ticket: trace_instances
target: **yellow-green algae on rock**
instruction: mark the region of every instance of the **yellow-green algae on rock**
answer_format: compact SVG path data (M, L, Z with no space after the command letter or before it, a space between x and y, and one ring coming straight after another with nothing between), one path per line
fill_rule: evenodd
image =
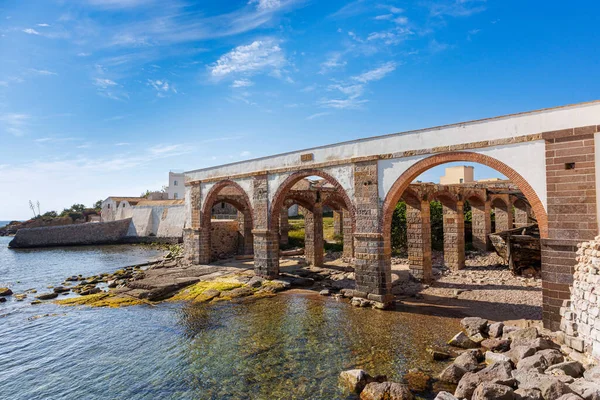
M243 286L240 282L225 280L218 280L213 281L201 281L180 291L169 299L169 301L180 301L203 302L211 300L216 297L213 294L215 290L221 292L226 292Z
M129 296L123 296L110 293L98 293L89 295L63 299L55 301L56 304L68 306L74 306L83 305L93 307L110 307L115 308L119 307L146 304L151 304L150 302Z

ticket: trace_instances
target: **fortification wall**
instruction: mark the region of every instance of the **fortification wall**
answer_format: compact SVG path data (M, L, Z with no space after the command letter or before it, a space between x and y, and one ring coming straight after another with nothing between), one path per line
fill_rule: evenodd
M183 229L185 221L185 216L184 205L172 206L156 205L158 206L136 206L131 208L131 215L132 223L127 236L134 236L143 237L147 236L163 238L178 238L183 236Z
M10 242L9 247L14 248L25 248L76 245L89 245L119 243L126 235L132 219L125 219L123 220L109 222L77 224L49 227L31 228L18 230L13 240Z
M561 329L565 334L565 344L574 350L591 355L595 360L600 361L600 235L593 240L579 244L577 254L577 263L574 268L573 283L571 290L570 300L565 300L561 309L562 322Z

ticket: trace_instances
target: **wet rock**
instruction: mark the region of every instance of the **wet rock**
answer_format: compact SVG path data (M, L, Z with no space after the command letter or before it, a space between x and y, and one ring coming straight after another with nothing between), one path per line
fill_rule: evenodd
M514 391L515 399L516 400L544 400L542 397L541 391L537 389L522 389L520 388Z
M329 296L331 295L331 291L328 289L324 289L319 292L319 295L324 296Z
M207 289L209 290L205 290L202 294L202 300L207 301L209 301L215 298L220 296L221 293L222 292L216 289Z
M520 360L526 357L532 356L536 353L536 349L532 347L526 346L516 346L509 351L504 354L510 358L514 365L517 365Z
M495 322L497 323L490 324L488 328L488 334L490 338L501 338L503 333L504 323L502 322Z
M5 297L0 297L0 303L6 302L7 301Z
M432 359L436 361L440 361L448 359L452 357L452 355L446 352L437 349L429 348L426 351L431 355Z
M538 353L531 356L524 358L517 363L517 369L521 370L525 370L525 371L533 369L537 370L538 372L542 372L548 368L549 364L545 357L541 354Z
M56 293L61 293L68 292L72 289L71 288L63 286L56 286L58 287L54 287L53 290Z
M101 289L97 287L92 287L94 288L88 288L80 291L79 294L83 296L88 295L100 293L102 291Z
M504 339L493 338L495 339L486 339L481 342L481 346L490 350L490 351L497 352L504 352L509 350L511 341Z
M470 336L482 333L486 333L487 325L488 325L488 321L482 318L476 317L465 317L460 322L464 329L466 333Z
M600 382L600 365L587 370L584 374L584 377L587 381L592 382Z
M447 367L439 374L438 379L443 382L455 384L458 384L467 371L463 368L455 364L451 364Z
M254 294L254 292L251 287L244 286L242 287L236 288L231 290L227 292L226 293L227 296L233 298L237 298L250 296Z
M511 358L506 355L501 353L496 353L489 351L485 353L485 363L489 365L492 364L499 362L511 362Z
M9 288L4 287L0 287L0 296L9 296L13 294L12 290Z
M479 347L478 344L471 340L465 333L461 332L458 333L447 343L452 346L468 349L471 348L475 348Z
M472 400L514 400L514 395L513 391L510 387L493 383L488 382L484 382L477 387L472 396Z
M56 298L59 295L56 293L52 292L50 293L43 293L36 296L37 299L40 300L47 300Z
M261 287L265 281L265 279L261 277L257 276L253 276L246 284L250 287L257 288Z
M479 363L476 355L472 352L467 351L458 356L454 361L454 365L456 365L469 372L475 372L479 367Z
M340 383L350 391L356 393L360 393L364 388L367 384L369 375L364 370L360 369L355 369L351 370L344 371L340 373Z
M43 303L39 300L33 300L33 301L29 303L32 305L37 305Z
M546 374L557 375L566 375L570 376L574 378L578 378L582 376L585 370L582 364L576 361L569 361L565 362L562 362L548 367L545 372Z
M512 340L511 347L514 347L522 345L528 345L538 337L538 333L537 328L533 327L521 329L508 333L508 338Z
M481 378L475 373L468 372L464 374L455 391L454 396L460 399L471 399L473 394L476 389L482 382Z
M457 398L450 393L448 392L442 391L438 393L434 400L458 400Z
M108 288L115 288L119 285L118 284L116 280L111 280L107 282L108 284Z
M23 301L26 297L27 299L27 295L25 294L15 294L14 296L17 302L18 301Z
M431 376L417 369L418 370L411 370L406 374L404 375L404 379L407 383L410 390L414 392L424 392L429 389L431 381Z
M360 400L413 400L414 398L407 385L390 382L385 382L381 383L368 383L360 395Z

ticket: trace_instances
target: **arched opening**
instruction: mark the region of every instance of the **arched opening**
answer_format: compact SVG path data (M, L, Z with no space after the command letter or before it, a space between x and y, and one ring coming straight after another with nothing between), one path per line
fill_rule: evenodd
M269 231L280 234L276 245L287 247L302 236L304 240L304 256L307 264L319 267L323 265L324 249L336 245L334 236L336 231L335 213L339 213L338 218L342 221L338 221L339 247L343 246L343 254L351 258L353 253L354 207L341 185L331 176L323 171L315 170L308 170L295 173L288 177L278 188L271 203L269 219ZM288 210L297 205L300 211L298 216L290 216Z
M253 254L253 215L250 201L245 191L236 183L232 181L226 180L217 183L209 190L203 204L201 215L201 229L202 235L200 253L200 263L208 263L218 259L231 257L236 255Z
M500 308L505 311L510 307L519 307L526 310L520 317L541 318L541 306L542 302L541 281L533 274L527 283L512 275L500 253L491 252L492 221L497 218L497 230L513 230L513 212L525 214L519 218L519 225L534 221L533 214L537 218L540 232L547 236L547 217L543 205L530 185L518 173L499 161L480 154L463 152L455 152L429 157L414 164L397 179L384 199L382 221L385 261L394 277L390 276L394 294L409 294L407 287L426 294L440 293L453 299L461 299L462 293L469 293L466 297L479 295L486 303L503 302L497 293L511 291L517 306L508 304ZM478 181L457 177L455 181L446 181L442 185L441 180L425 182L423 177L438 172L452 165L445 165L431 170L435 167L457 161L480 164L490 167L506 177ZM391 255L397 255L395 235L403 230L396 226L400 209L405 209L405 220L407 259L399 256L392 261ZM397 282L405 275L412 283ZM401 274L404 267L408 274Z

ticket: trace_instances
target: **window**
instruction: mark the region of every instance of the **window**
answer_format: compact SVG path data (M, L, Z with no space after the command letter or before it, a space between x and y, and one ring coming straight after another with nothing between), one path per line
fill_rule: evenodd
M173 183L174 186L178 186L178 181L176 180L174 180Z
M221 204L221 208L224 209L225 208L225 204L223 201Z
M178 199L178 193L175 192L174 195L174 199Z
M110 204L109 205L108 203L107 208L110 209Z
M464 179L462 178L460 178L459 181L459 183L462 183L460 184L464 183Z

